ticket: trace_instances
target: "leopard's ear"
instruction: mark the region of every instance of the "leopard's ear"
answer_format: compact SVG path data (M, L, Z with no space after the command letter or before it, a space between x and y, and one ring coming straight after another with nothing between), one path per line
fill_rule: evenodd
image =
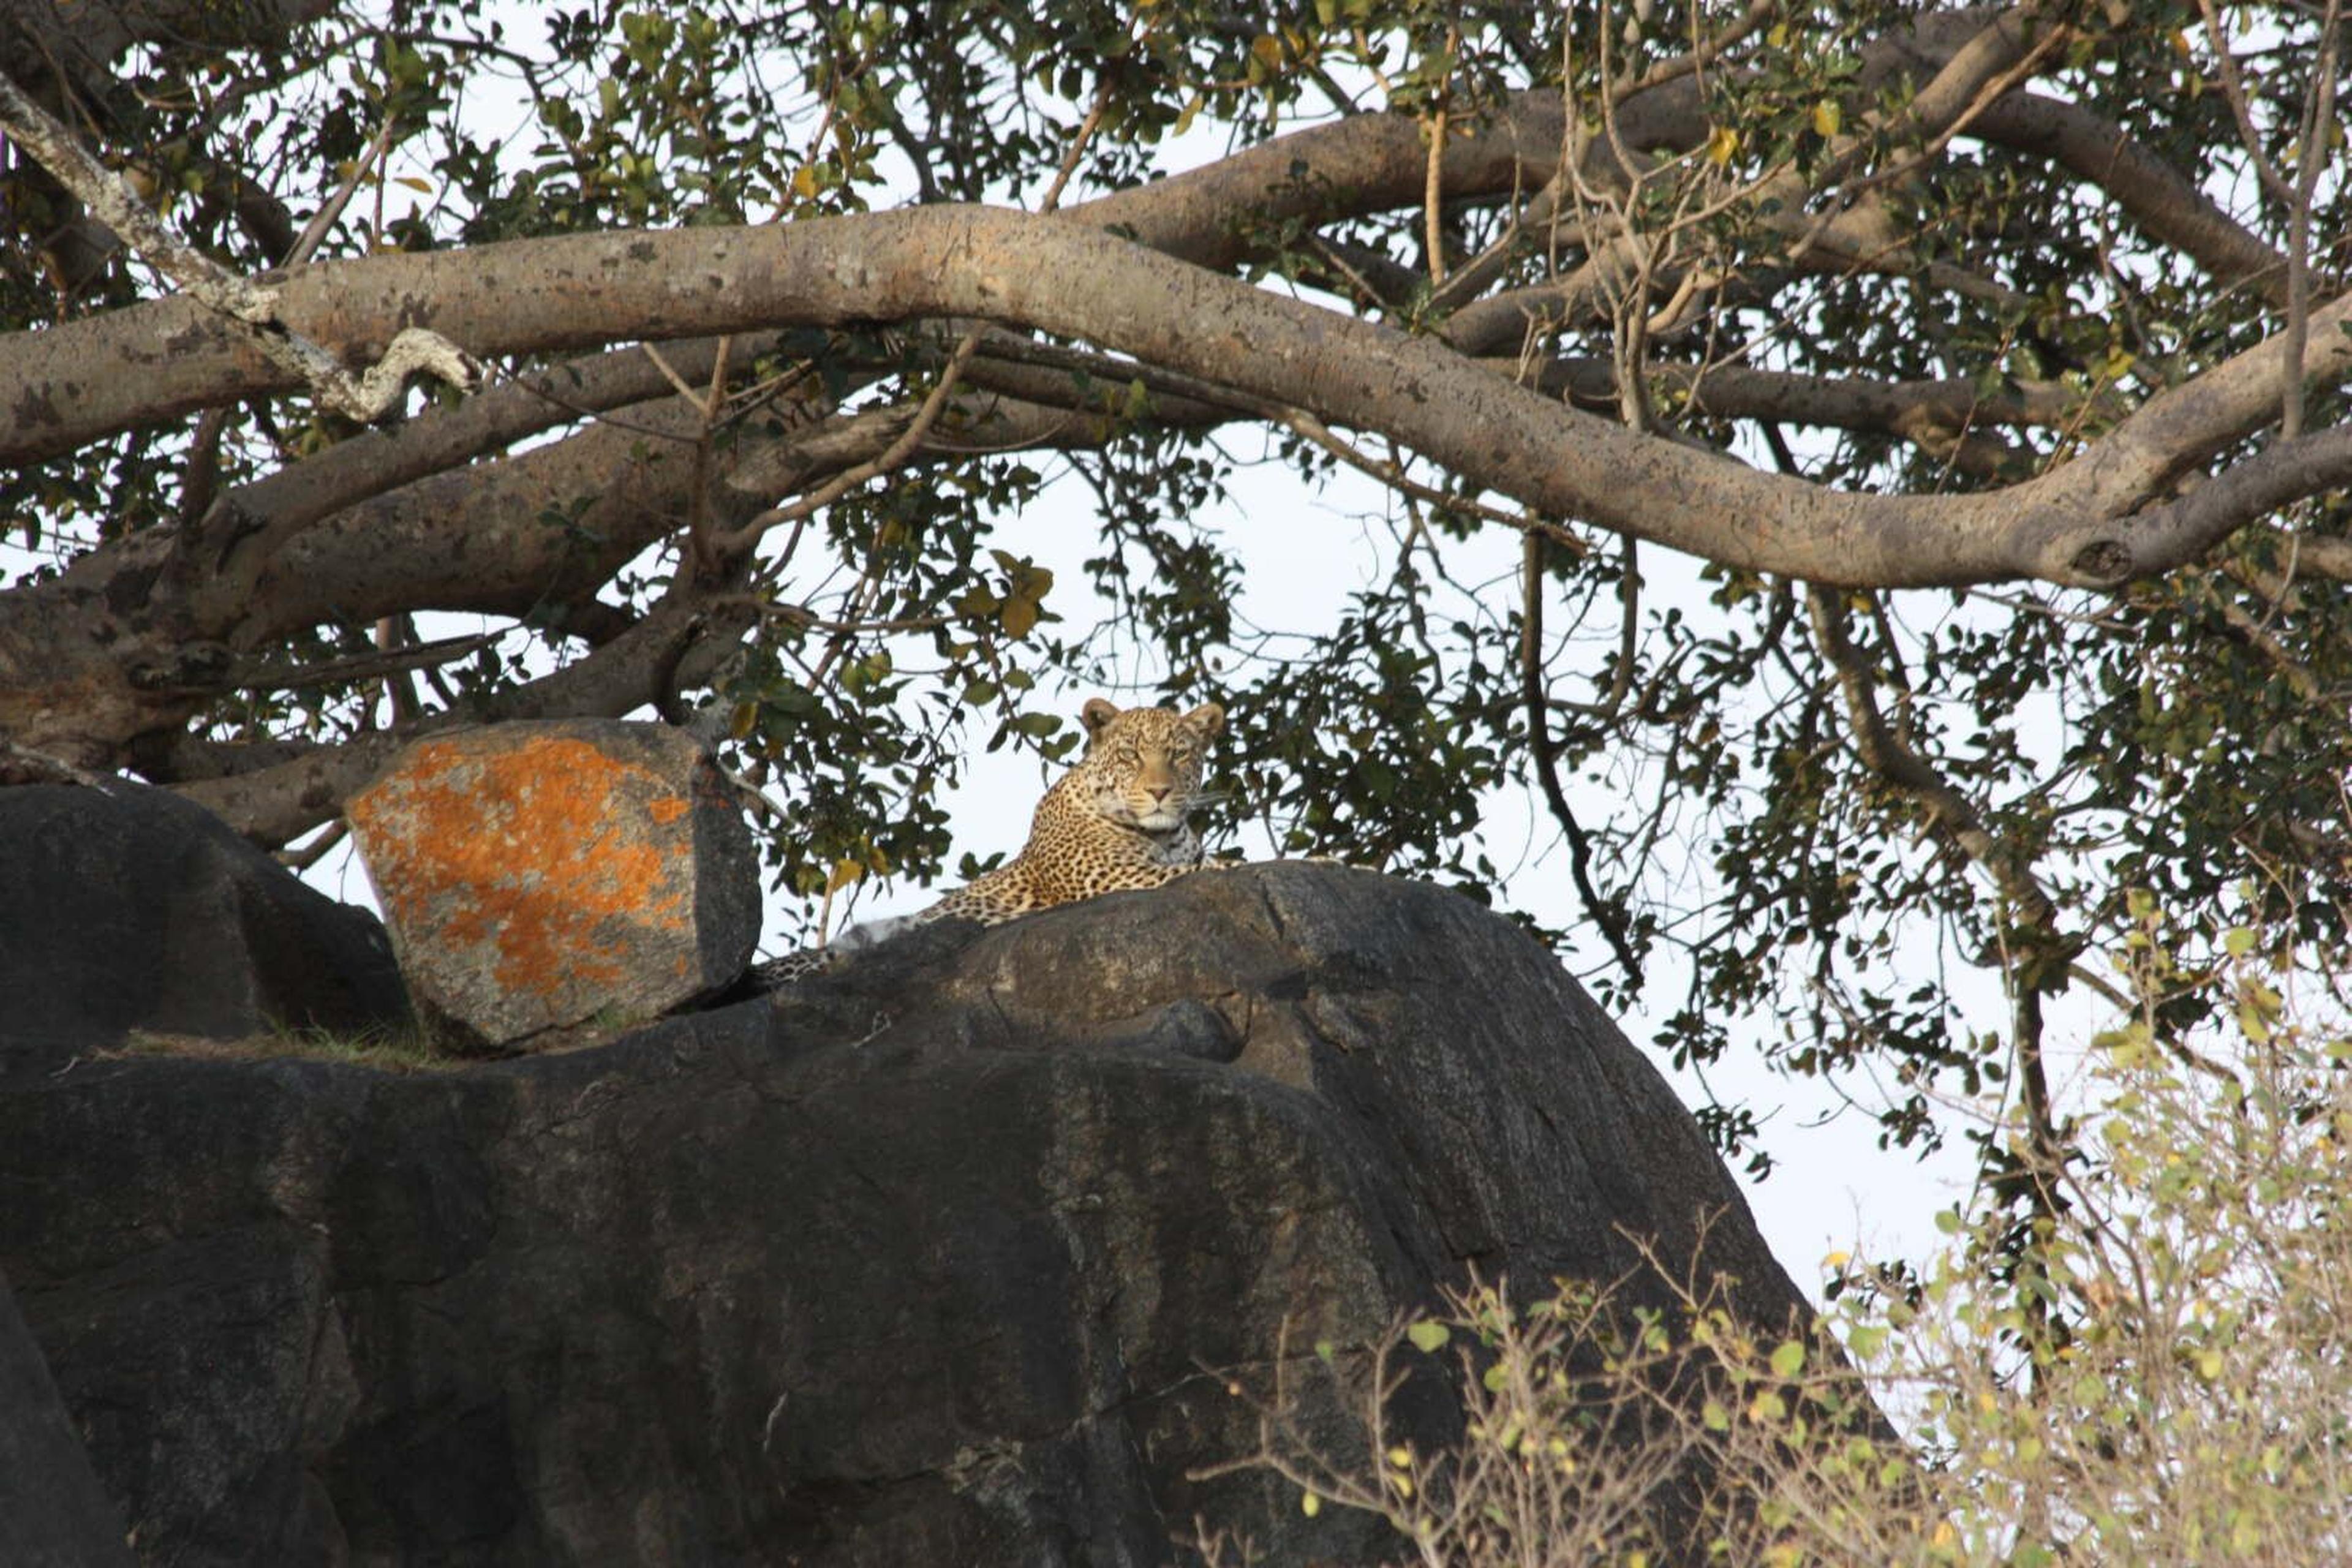
M1090 739L1099 734L1105 727L1118 716L1120 710L1108 700L1097 697L1090 699L1084 704L1080 714L1081 721Z
M1203 703L1182 716L1182 722L1204 741L1217 734L1222 729L1224 719L1224 710L1218 703Z

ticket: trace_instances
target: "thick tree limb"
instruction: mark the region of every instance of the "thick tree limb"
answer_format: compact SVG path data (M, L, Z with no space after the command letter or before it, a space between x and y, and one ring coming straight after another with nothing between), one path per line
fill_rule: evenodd
M1265 248L1265 236L1297 221L1312 229L1344 217L1419 205L1429 172L1429 147L1418 121L1406 115L1362 114L1277 138L1198 169L1065 208L1068 219L1127 235L1144 246L1213 270L1222 270ZM1516 95L1478 133L1449 138L1438 175L1452 197L1495 196L1545 184L1558 165L1567 124L1558 91L1543 89Z
M2278 390L2287 343L2281 333L2156 396L2066 469L2080 504L2095 511L2116 515L2168 492L2178 479L2200 468L2219 451L2269 426L2279 412ZM2314 309L2309 315L2310 347L2303 356L2305 385L2341 385L2352 366L2352 292ZM2174 555L2159 545L2159 556L2169 564L2194 557ZM2269 507L2290 498L2270 490Z
M2352 426L2336 426L2315 434L2277 442L2258 455L2235 464L2166 505L2149 509L2134 521L2136 535L2152 551L2183 561L2194 560L2247 521L2297 500L2352 484ZM2307 535L2300 542L2314 568L2330 575L2347 542Z
M684 447L694 416L674 402L621 411L622 423L595 426L559 443L419 481L340 513L294 542L271 576L268 602L250 608L238 634L243 642L333 617L362 620L404 608L457 609L520 616L545 605L595 607L591 596L627 561L684 521L690 500L691 468ZM761 510L881 455L908 426L907 409L884 407L825 418L778 437L750 431L718 454L712 471L716 521L737 527ZM1039 385L1037 402L988 395L962 399L907 459L909 467L987 451L1100 447L1120 427L1111 417L1045 405L1051 385ZM553 527L547 517L587 501L570 527ZM473 569L453 574L446 563L461 552ZM647 428L667 429L676 440L647 439Z
M182 729L144 736L131 749L127 764L149 781L165 785L232 778L296 763L331 749L334 743L301 739L264 736L236 742L211 741Z
M2127 516L2221 447L2261 427L2275 408L2277 348L2263 344L2156 399L2068 465L2040 479L1977 496L1876 497L1836 493L1618 429L1507 383L1438 344L1254 289L1065 221L982 208L939 207L743 230L562 237L443 254L379 256L294 273L281 289L289 317L336 341L367 342L417 314L501 352L560 348L622 331L655 337L895 319L975 317L1087 339L1135 358L1384 435L1539 511L1569 515L1738 567L1889 587L2030 577L2105 586L2179 564L2177 533L2143 534ZM289 378L241 348L198 307L169 300L37 334L0 366L0 405L37 404L56 423L0 436L0 456L139 409L93 368L141 359L151 402L184 406L281 388ZM2306 374L2331 385L2352 372L2352 296L2315 310ZM2208 502L2200 525L2221 520Z
M0 70L27 80L34 68L54 60L71 72L105 73L130 48L138 43L199 41L224 47L258 47L334 8L334 0L13 0L8 16L0 23Z
M352 439L230 493L214 514L218 529L200 546L182 531L156 529L115 539L79 559L56 582L16 588L14 599L69 596L119 603L123 582L187 579L185 587L146 591L155 610L191 635L248 648L325 619L363 620L412 608L474 610L512 616L571 605L580 613L556 617L569 630L594 611L591 597L620 564L659 536L686 504L674 471L666 489L646 488L689 435L690 416L662 394L666 382L641 353L624 351L532 372L464 404ZM466 458L522 437L618 405L615 422L510 458L468 464ZM226 593L205 567L226 552L254 565L256 574ZM715 356L716 339L673 345L671 359L702 374ZM545 521L582 500L593 502L569 531ZM772 444L764 434L747 437L735 451L756 458ZM278 536L268 553L249 547L257 531Z
M2016 152L2049 158L2110 195L2147 237L2185 252L2219 283L2249 285L2271 305L2284 307L2286 259L2224 211L2185 176L2106 120L2078 105L2021 90L1989 105L1969 128L1969 134Z
M699 416L673 396L617 410L614 422L600 423L559 442L426 477L347 508L299 535L267 563L258 592L244 603L205 601L229 617L236 642L251 647L321 620L363 621L405 609L471 610L520 616L589 600L633 556L684 523L692 495L691 439ZM736 500L723 481L711 498L725 507Z
M387 429L364 432L310 458L232 490L214 504L197 527L183 531L173 553L187 617L198 626L224 626L230 612L251 609L292 538L333 514L409 483L459 468L473 458L579 418L656 398L666 382L658 367L640 353L622 351L532 372L457 405ZM719 340L711 338L671 345L669 362L688 375L707 376L716 360ZM738 351L754 354L773 340L761 337Z

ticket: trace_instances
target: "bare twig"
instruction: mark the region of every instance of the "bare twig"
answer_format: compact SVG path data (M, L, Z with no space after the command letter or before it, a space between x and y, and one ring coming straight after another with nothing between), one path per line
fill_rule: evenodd
M329 201L322 205L307 225L282 263L293 266L309 260L346 209L351 198L376 163L386 155L394 134L394 120L388 115L383 125Z
M1549 228L1555 219L1562 184L1557 174L1513 218L1504 234L1475 257L1441 280L1430 294L1426 308L1432 315L1439 315L1480 293L1502 274L1527 243L1528 235Z
M298 872L306 870L330 853L348 837L349 829L346 820L339 818L331 823L311 840L299 848L283 848L276 852L275 858L289 869Z
M1559 779L1544 692L1542 634L1544 536L1531 528L1523 536L1523 602L1520 657L1522 695L1534 771L1548 806L1569 840L1571 874L1587 913L1600 928L1635 991L1643 984L1643 973L1629 941L1622 913L1600 896L1591 879L1591 841L1567 800Z
M499 641L507 632L503 629L406 646L390 646L373 653L330 661L255 666L233 671L224 684L227 689L271 691L307 689L348 681L356 681L450 662Z
M681 398L698 408L705 407L704 396L678 373L661 353L657 344L648 342L640 345L641 349L677 391Z
M1424 240L1426 263L1433 289L1442 286L1446 277L1442 221L1442 170L1447 129L1447 111L1441 103L1427 121L1430 140L1424 183Z
M1640 78L1616 85L1612 95L1622 100L1702 70L1772 20L1782 10L1779 0L1753 0L1715 37L1700 40L1689 53L1661 61L1648 68ZM1700 13L1695 7L1691 18L1695 32L1700 22Z
M387 670L383 678L383 688L394 725L414 723L421 715L421 707L408 670ZM416 642L413 625L406 616L379 616L373 627L373 639L378 649L388 653ZM362 711L372 714L372 703Z
M1047 214L1056 209L1087 147L1099 128L1114 91L1115 80L1107 68L1090 109L1067 149L1053 180L1040 201L1037 211Z
M1371 457L1330 431L1319 419L1303 410L1292 408L1269 415L1289 429L1399 494L1458 513L1495 522L1526 534L1541 534L1580 556L1591 548L1583 539L1561 526L1528 514L1507 512L1465 496L1450 495L1415 480L1398 463Z

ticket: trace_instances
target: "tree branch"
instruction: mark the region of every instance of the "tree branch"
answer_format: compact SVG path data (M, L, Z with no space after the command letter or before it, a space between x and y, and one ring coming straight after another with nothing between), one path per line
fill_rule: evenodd
M1975 378L1895 381L1809 375L1720 363L1696 365L1653 362L1647 374L1663 392L1682 394L1687 412L1717 418L1760 420L1887 434L1903 438L1982 477L2015 477L2020 464L2039 460L2038 455L1982 434L1992 427L2074 429L2094 411L2114 418L2125 411L2114 394L2092 395L2058 382L2018 382L2001 394L1987 396ZM1517 360L1484 359L1486 367L1597 413L1613 412L1620 405L1615 366L1599 358L1561 358L1523 368Z
M2274 307L2285 305L2285 258L2222 209L2186 177L2112 123L2079 105L2026 91L2012 92L1986 108L1970 128L1970 134L2017 152L2053 159L2078 177L2105 192L2151 238L2183 251L2220 284L2249 286Z
M278 296L226 269L172 233L121 178L91 158L66 131L4 74L0 74L0 125L100 219L202 305L243 327L263 356L306 385L321 405L362 423L381 416L403 394L408 375L425 371L466 391L478 384L480 363L437 333L410 327L396 333L376 363L356 379L328 351L286 324L279 313Z
M343 341L362 341L418 310L500 350L546 349L622 333L654 337L919 318L982 318L1075 337L1260 398L1371 428L1543 514L1572 516L1743 569L1885 586L1947 584L2026 576L2102 586L2170 568L2183 558L2142 537L2126 515L2214 451L2260 426L2275 407L2277 347L2264 344L2161 396L2053 474L2004 489L1961 496L1870 496L1835 492L1617 428L1494 376L1440 344L1250 287L1058 219L981 208L940 206L740 230L583 235L483 247L468 252L373 257L294 273L282 289L289 316L327 322ZM194 405L282 386L285 374L241 356L187 303L167 300L32 335L0 367L0 405L42 403L55 421L0 434L0 457L131 412L141 401L94 373L134 344L172 340L179 351L146 372L147 405ZM2333 331L2352 313L2348 296L2314 311L2309 374L2333 383L2352 368L2352 336Z
M182 533L173 555L190 617L201 626L225 626L229 614L248 612L279 565L285 547L301 532L341 511L542 431L658 397L665 382L660 363L633 351L617 351L531 372L458 405L386 429L365 431L315 456L228 492L211 506L198 526ZM667 362L688 376L709 376L716 362L721 339L709 338L671 345ZM764 351L773 338L754 339L746 358Z
M810 516L854 488L889 472L909 460L920 448L947 404L965 367L976 351L983 331L975 326L961 338L938 381L900 432L880 454L835 476L818 489L788 506L769 510L718 541L722 553L747 552L761 535L779 525Z
M2132 530L2138 546L2162 558L2184 562L2195 560L2248 521L2303 498L2352 484L2352 425L2345 425L2291 440L2283 440L2196 486L2176 500L2144 510L2132 520ZM2348 542L2315 535L2298 536L2308 564L2326 574L2337 576Z

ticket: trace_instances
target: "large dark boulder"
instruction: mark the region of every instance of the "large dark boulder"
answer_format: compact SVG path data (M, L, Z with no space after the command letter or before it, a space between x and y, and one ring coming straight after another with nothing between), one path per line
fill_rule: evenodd
M1295 1491L1258 1474L1191 1479L1252 1446L1255 1417L1224 1385L1262 1377L1283 1349L1311 1374L1317 1341L1358 1348L1471 1267L1538 1290L1557 1274L1607 1280L1639 1272L1631 1232L1679 1269L1702 1241L1749 1318L1779 1328L1801 1300L1757 1238L1739 1194L1667 1086L1543 950L1507 922L1451 894L1339 868L1277 865L1195 877L992 929L929 927L795 990L662 1023L604 1047L402 1077L318 1062L117 1061L0 1095L0 1253L102 1477L152 1563L1104 1564L1161 1563L1197 1515L1253 1537L1264 1562L1365 1561L1401 1544L1360 1515L1303 1516ZM1450 1406L1424 1387L1402 1417L1424 1442L1446 1435ZM1307 1376L1307 1418L1338 1437L1344 1416Z
M42 1355L24 1324L5 1278L0 1278L0 1563L12 1568L125 1568L131 1563L120 1515L98 1482L56 1393Z
M352 1035L400 1027L407 1018L406 998L385 932L374 917L310 889L209 813L164 791L111 780L103 788L41 784L0 790L0 1082L57 1071L79 1056L121 1044L131 1031L230 1038L311 1028Z

